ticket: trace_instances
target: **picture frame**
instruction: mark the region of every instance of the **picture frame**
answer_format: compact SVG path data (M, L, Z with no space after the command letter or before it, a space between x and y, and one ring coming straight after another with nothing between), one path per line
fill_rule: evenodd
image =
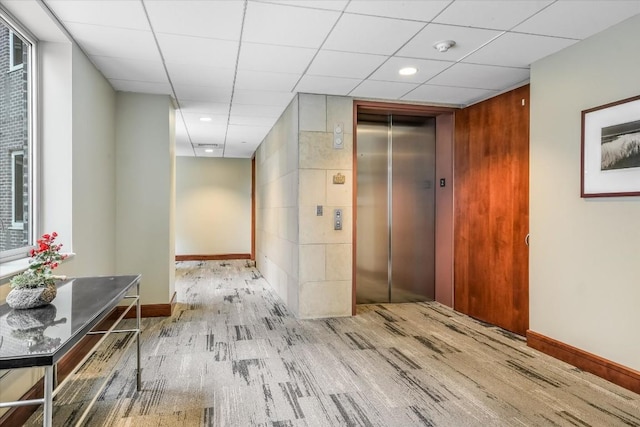
M581 154L581 198L603 197L640 196L640 95L581 111L582 113Z

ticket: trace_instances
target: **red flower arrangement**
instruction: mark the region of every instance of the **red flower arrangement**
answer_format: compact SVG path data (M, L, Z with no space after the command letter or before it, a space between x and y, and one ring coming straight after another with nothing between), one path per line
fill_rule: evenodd
M32 259L29 268L37 273L49 273L59 265L59 262L65 259L67 255L58 253L63 245L61 244L55 244L54 241L58 235L55 231L50 234L44 234L41 238L37 240L37 249L31 249L29 254Z
M14 288L29 288L44 287L55 282L55 280L63 278L52 274L52 270L59 266L59 262L67 258L67 254L59 254L63 244L56 244L55 240L58 234L54 232L50 234L44 234L41 238L37 240L36 247L30 250L29 254L31 258L28 270L18 275L11 279L11 286Z

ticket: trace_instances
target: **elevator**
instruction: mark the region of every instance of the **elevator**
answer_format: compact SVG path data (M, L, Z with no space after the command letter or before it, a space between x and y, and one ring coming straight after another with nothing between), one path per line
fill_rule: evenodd
M356 180L356 247L355 262L356 304L435 300L435 263L436 119L431 117L391 114L357 112Z

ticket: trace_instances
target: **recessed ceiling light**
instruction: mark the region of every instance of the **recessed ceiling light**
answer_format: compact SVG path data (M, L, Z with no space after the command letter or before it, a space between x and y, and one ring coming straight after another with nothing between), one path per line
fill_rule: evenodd
M399 74L404 76L408 76L416 74L418 70L414 67L406 67L399 70Z
M213 121L212 120L212 118L210 117L202 117L201 116L200 121L207 122Z
M206 153L212 153L215 151L211 148L208 148L204 150Z

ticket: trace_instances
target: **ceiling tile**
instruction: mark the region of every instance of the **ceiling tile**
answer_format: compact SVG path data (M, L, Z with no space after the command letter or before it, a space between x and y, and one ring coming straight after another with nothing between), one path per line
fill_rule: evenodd
M268 3L292 6L305 7L309 8L318 9L331 10L342 11L349 1L347 0L255 0L264 3Z
M293 88L301 76L301 74L281 73L264 72L247 70L239 70L236 77L235 86L238 89L260 90L281 91L290 92Z
M214 124L202 122L196 119L194 120L190 119L186 121L186 126L192 138L195 138L193 143L203 143L202 140L208 138L209 143L221 143L225 137L227 126L226 120L221 124Z
M187 125L189 129L189 136L191 137L191 141L196 148L200 145L204 145L219 144L221 147L224 143L224 138L227 131L226 125L220 128L210 129L204 129L197 127Z
M501 90L515 85L528 79L530 74L528 69L504 67L461 63L457 63L439 75L428 81L429 84L447 86L451 86L495 90Z
M162 34L157 34L158 43L162 52L165 62L172 62L190 64L215 68L235 68L239 43L234 41L220 40L197 37Z
M340 15L340 12L287 6L267 3L249 2L247 8L242 37L242 41L270 44L301 47L318 48L322 43Z
M167 33L239 41L244 6L243 2L230 0L202 1L188 1L184 0L174 1L144 1L151 22L156 33Z
M246 141L248 143L258 143L262 141L271 128L270 126L251 126L233 125L229 125L227 133L227 143L231 144L236 143L242 143L242 141Z
M596 1L558 1L513 29L514 31L571 38L583 39L601 31L626 19L640 12L640 1L620 1L616 0Z
M199 157L212 157L216 158L223 157L223 148L200 147L199 147L195 147L196 156ZM207 152L210 151L212 152Z
M185 99L221 103L230 103L232 88L229 86L220 86L216 87L210 86L205 86L186 84L174 84L173 86L179 100Z
M406 83L422 83L455 64L452 62L418 59L412 58L392 57L379 68L370 78L371 80L392 81ZM406 67L414 67L418 70L416 74L409 76L403 76L399 74L399 70Z
M171 80L174 84L192 84L195 82L205 86L211 86L232 85L234 77L234 68L224 68L200 66L195 66L192 64L172 62L166 62L166 66Z
M508 30L515 26L553 2L549 0L493 0L491 1L455 1L445 10L432 21L432 22L489 29Z
M362 54L325 50L320 50L307 70L307 74L332 77L336 77L357 78L362 79L367 77L383 63L389 57L381 55Z
M347 8L345 12L384 17L388 17L429 22L443 10L448 5L453 1L451 0L410 1L386 0L378 0L376 1L352 1Z
M266 126L270 128L272 127L277 119L273 117L246 116L236 115L232 114L229 120L229 124L235 125L252 126Z
M97 56L90 56L91 60L105 77L114 79L143 81L152 82L168 82L165 70L160 61L143 61L132 59Z
M480 47L502 33L501 31L480 29L437 24L429 24L414 38L398 52L398 56L451 61L457 61ZM433 47L435 43L444 40L452 40L456 42L455 46L451 48L446 52L439 52Z
M416 88L420 84L414 83L386 82L366 80L353 91L349 95L351 96L365 98L394 99L398 99L408 92Z
M175 125L175 130L176 136L186 137L187 133L183 118L179 115L176 116Z
M210 114L215 115L223 115L228 114L229 108L229 103L219 103L186 99L179 100L180 108L183 112L196 113Z
M144 31L75 23L66 23L65 25L75 39L83 48L87 54L92 55L126 58L142 60L160 61L161 59L151 31Z
M479 89L441 86L427 85L422 85L417 88L402 98L404 100L431 103L455 105L467 105L478 100L487 98L496 94L498 91Z
M140 30L151 31L141 2L127 1L108 2L101 0L85 0L81 1L73 0L47 0L46 3L60 20L64 22L70 22L90 24Z
M294 91L304 93L311 93L333 95L340 95L345 96L359 84L363 80L359 79L355 79L331 77L306 75L300 80Z
M419 31L424 27L424 23L350 14L345 13L341 18L323 46L324 49L363 53L391 55Z
M506 33L469 56L462 61L464 62L519 67L528 67L534 62L544 57L561 50L577 42L577 40L543 36L514 33Z
M196 125L206 129L212 128L216 126L226 126L228 122L228 111L223 114L210 114L194 112L184 111L183 110L182 114L188 126ZM205 117L212 119L208 122L204 122L199 119Z
M278 91L268 91L246 90L241 90L239 89L234 91L233 103L253 105L287 106L290 102L294 95L292 92Z
M116 91L129 92L135 92L153 94L159 94L172 95L171 86L167 83L158 83L139 81L112 79L108 79L112 86Z
M224 152L224 158L251 158L255 150L256 144L244 143L246 144L231 144L227 143Z
M289 73L296 74L302 74L305 70L315 54L315 49L269 45L258 44L254 43L242 43L238 67L239 70L246 70Z
M253 116L258 117L267 117L276 118L280 117L283 111L286 106L258 105L247 105L236 103L235 99L231 109L231 115Z

